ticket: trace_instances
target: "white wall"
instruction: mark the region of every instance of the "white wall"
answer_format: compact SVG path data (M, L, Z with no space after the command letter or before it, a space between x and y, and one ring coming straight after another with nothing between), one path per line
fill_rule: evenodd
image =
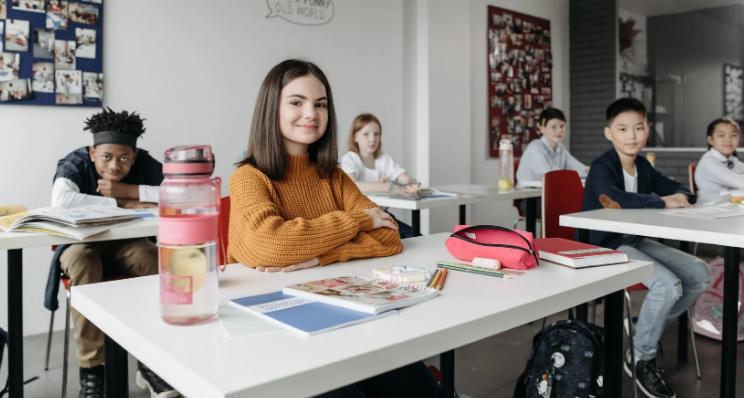
M498 158L488 158L487 92L488 86L486 50L487 46L487 7L490 5L550 20L551 26L553 65L553 80L554 106L564 111L568 119L567 132L564 144L570 148L570 130L571 122L569 102L569 0L471 0L470 5L471 63L471 121L472 133L471 158L472 184L498 185ZM472 223L511 226L517 215L511 203L481 204L470 206L468 222ZM519 227L524 229L524 223Z
M239 151L245 149L256 95L264 76L273 65L288 57L302 57L316 62L326 73L332 85L340 127L339 144L343 149L352 119L359 113L371 112L380 118L385 130L385 150L408 167L403 154L403 3L397 0L347 0L335 2L335 17L327 25L310 27L295 25L279 18L266 19L269 9L264 1L224 0L207 3L197 0L106 0L104 41L105 105L117 110L136 110L146 118L147 132L139 144L158 157L170 146L190 144L212 144L217 156L216 174L223 179L223 194L227 194L227 182ZM56 161L73 149L91 143L91 134L82 130L85 121L96 109L67 109L55 107L0 106L0 136L4 152L0 165L0 204L17 203L30 208L48 206ZM49 313L43 306L43 294L51 254L50 247L24 250L24 299L25 335L46 332ZM0 326L7 327L6 255L3 251L0 256ZM56 329L63 328L64 316L57 316Z

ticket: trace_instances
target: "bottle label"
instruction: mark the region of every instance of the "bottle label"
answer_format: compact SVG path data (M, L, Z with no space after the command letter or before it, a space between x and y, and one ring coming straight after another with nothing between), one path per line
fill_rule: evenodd
M192 276L174 276L161 274L160 278L161 304L182 305L188 305L192 304L193 296L193 281Z

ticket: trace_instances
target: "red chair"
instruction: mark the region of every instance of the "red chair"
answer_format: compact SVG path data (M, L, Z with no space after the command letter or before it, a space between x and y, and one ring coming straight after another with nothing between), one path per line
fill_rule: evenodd
M626 304L628 317L627 319L628 325L628 334L630 346L631 358L631 362L635 364L634 341L635 328L632 321L632 306L630 294L631 291L639 291L648 290L646 286L639 282L638 284L630 286L625 289ZM696 370L697 379L701 379L701 375L698 356L696 348L695 338L691 314L690 310L688 309L685 314L687 321L689 337L691 343ZM637 388L635 368L634 366L631 367L634 390L634 397L637 397ZM678 339L683 339L687 337L680 335L679 334Z
M230 197L227 196L220 199L220 208L218 232L218 265L227 265L227 259L228 237L229 230L230 208Z
M65 333L64 349L63 368L62 397L66 396L68 366L69 350L70 320L70 314L71 310L70 301L71 294L70 287L72 286L70 278L62 272L60 277L60 281L66 291L66 310ZM45 363L45 371L48 371L52 338L52 334L54 319L54 315L55 311L51 311ZM127 279L137 277L134 275L117 275L119 276L104 277L103 282ZM52 246L52 251L56 250L56 246Z
M697 187L694 180L694 176L698 163L699 162L694 162L689 164L688 168L689 182L689 186L693 194L697 195Z
M574 240L575 232L574 228L560 226L559 221L559 216L579 212L581 207L584 190L579 174L573 170L557 170L546 173L543 177L542 200L542 237L547 238L561 238L569 240Z

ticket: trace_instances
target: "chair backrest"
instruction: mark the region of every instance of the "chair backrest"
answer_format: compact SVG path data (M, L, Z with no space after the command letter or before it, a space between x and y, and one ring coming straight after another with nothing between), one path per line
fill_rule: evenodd
M694 162L689 164L688 170L689 178L689 186L693 194L697 195L697 187L695 183L694 176L698 163L699 162Z
M573 170L558 170L546 173L543 177L542 210L542 238L561 238L570 240L574 240L575 229L567 227L560 226L559 221L560 215L575 213L580 211L584 190L579 174Z
M228 196L221 198L218 231L218 265L223 265L227 264L228 233L229 231L230 207L230 197Z
M521 199L515 199L517 200L513 200L513 205L516 209L519 217L524 217L526 216L522 213L520 205L521 201ZM518 158L514 160L514 168L515 178L514 176L515 181L513 181L515 187L517 183L516 179L516 172L518 169L520 162L520 158Z

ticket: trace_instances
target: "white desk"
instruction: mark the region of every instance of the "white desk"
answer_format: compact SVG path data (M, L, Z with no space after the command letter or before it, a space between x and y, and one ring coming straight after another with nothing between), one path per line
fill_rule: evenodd
M509 191L501 191L496 187L481 185L458 184L435 187L442 191L466 192L477 193L479 196L469 197L435 198L416 200L399 199L378 195L368 195L369 199L382 207L387 207L412 211L412 227L414 236L420 236L420 210L448 206L460 206L460 225L466 224L466 205L499 201L509 201L521 199L528 199L526 219L527 225L526 229L534 234L535 230L536 199L542 196L542 189L519 188Z
M159 279L154 276L75 287L72 291L72 305L126 351L131 353L187 397L304 397L319 394L485 338L608 294L615 295L622 310L622 289L652 276L652 265L645 261L578 271L544 262L539 267L511 280L454 272L449 275L440 296L425 303L401 310L397 315L305 338L288 331L227 339L218 322L193 327L178 327L165 324L159 316ZM226 272L220 274L220 303L225 304L229 299L279 290L285 285L352 273L371 274L372 268L387 268L402 264L435 269L436 260L452 259L443 243L449 234L437 234L404 240L405 252L392 257L360 260L290 273L260 273L238 264L228 266ZM622 355L622 311L606 312L615 319L614 344L606 344L607 349L615 349L618 356ZM605 375L605 391L620 391L621 375L619 371L613 379ZM110 361L107 344L107 368L126 369L126 355L116 354L123 363ZM122 380L105 382L126 388L126 370L115 372ZM126 391L118 391L118 396L126 396ZM607 397L620 397L606 392Z
M604 209L560 216L560 224L564 226L590 230L620 233L667 239L696 242L724 246L725 250L724 292L721 380L721 397L731 398L735 397L737 356L736 352L737 338L737 330L739 265L741 248L744 248L744 218L740 217L719 219L701 220L661 214L659 209L618 210Z
M22 250L26 248L67 244L148 237L157 235L157 217L153 217L114 227L110 230L90 237L82 241L38 233L25 233L21 232L11 233L0 232L0 250L8 250L8 328L9 340L8 344L9 372L9 394L11 398L23 397L23 321L22 312L23 304L22 277L23 273ZM42 269L47 272L49 264L45 262ZM153 209L152 213L157 215L157 209Z

